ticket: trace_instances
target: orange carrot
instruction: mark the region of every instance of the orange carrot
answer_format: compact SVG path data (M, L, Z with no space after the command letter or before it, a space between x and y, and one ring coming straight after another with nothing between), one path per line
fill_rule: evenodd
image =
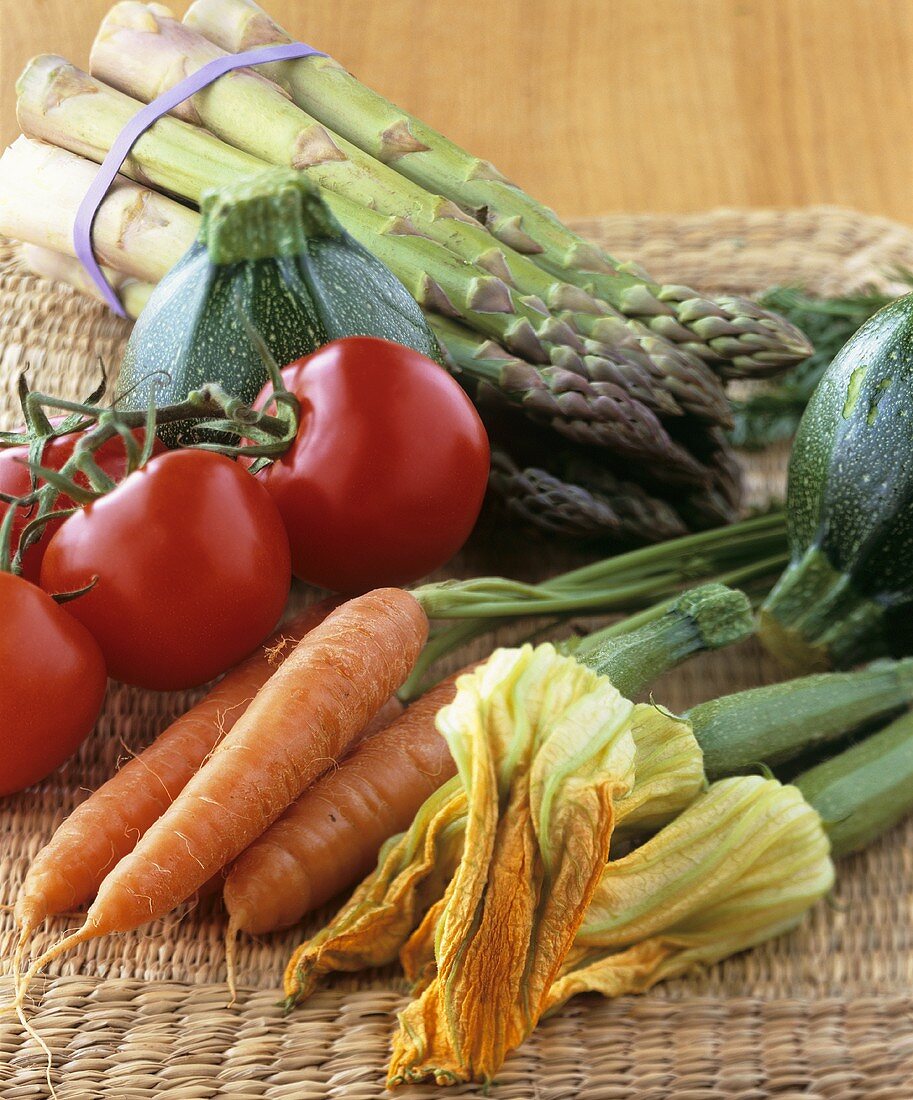
M147 830L160 817L218 744L237 722L255 695L296 643L340 602L328 599L304 611L280 629L250 657L226 675L203 700L170 725L150 746L132 759L69 815L33 860L17 897L15 913L21 939L27 939L46 917L79 908L95 895L107 872L132 849Z
M404 707L396 695L391 695L361 733L356 738L353 742L353 750L365 740L374 736L386 727L403 713ZM227 875L232 865L228 865L215 873L196 893L198 898L205 899L217 893L221 894L225 885Z
M258 934L285 928L362 878L373 867L384 840L408 827L424 800L456 772L446 741L435 729L435 715L456 696L455 679L469 669L464 669L427 692L384 730L362 744L336 768L307 790L273 825L239 857L227 875L224 896L230 919L228 934L229 956L237 930Z
M100 935L129 930L166 914L192 894L255 839L344 751L411 671L427 636L428 622L417 600L402 589L380 589L346 602L305 637L261 689L238 722L163 815L148 830L133 851L120 860L101 885L83 926L33 963L20 990L20 998L34 974L67 949Z

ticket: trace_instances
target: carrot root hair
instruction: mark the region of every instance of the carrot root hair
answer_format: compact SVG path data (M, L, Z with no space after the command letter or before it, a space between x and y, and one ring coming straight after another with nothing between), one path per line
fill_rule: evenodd
M225 949L227 973L227 981L230 997L227 1007L231 1008L237 1003L236 958L236 948L240 927L239 921L235 915L230 915L226 931L225 942Z
M51 963L63 954L85 942L94 938L99 935L95 925L87 921L81 928L67 936L33 962L17 984L16 1005L20 1008L32 981Z
M18 938L14 953L12 970L14 985L14 998L11 1003L0 1007L0 1016L19 1012L24 996L22 989L22 969L27 947L40 922L33 922L25 924L20 924Z
M46 1042L28 1018L17 992L17 1001L15 1009L20 1022L27 1035L36 1043L45 1056L45 1076L51 1100L59 1100L59 1094L56 1089L52 1076L53 1066L53 1053Z
M45 1056L45 1074L50 1100L56 1100L59 1096L52 1077L53 1065L53 1053L46 1042L28 1018L24 1005L30 979L31 968L28 975L22 972L23 960L34 933L41 922L35 921L21 925L13 962L14 984L14 1002L0 1009L0 1014L15 1013L27 1035L33 1040Z

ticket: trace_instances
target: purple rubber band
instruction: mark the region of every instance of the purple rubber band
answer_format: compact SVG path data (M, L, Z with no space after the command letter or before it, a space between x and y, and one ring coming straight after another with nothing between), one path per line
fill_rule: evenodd
M109 306L120 316L126 318L126 313L117 295L105 277L95 257L92 242L92 227L99 208L115 178L138 138L161 117L226 73L238 68L311 56L327 56L322 52L302 43L292 43L284 45L263 47L214 59L140 109L122 129L102 163L77 212L73 229L73 240L77 256L98 287Z

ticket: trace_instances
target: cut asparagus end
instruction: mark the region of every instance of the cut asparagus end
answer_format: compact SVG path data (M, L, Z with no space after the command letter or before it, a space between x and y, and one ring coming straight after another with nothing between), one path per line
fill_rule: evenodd
M95 165L60 148L21 136L0 156L0 234L58 253L74 255L73 228L77 211L98 170ZM194 241L199 227L198 214L158 193L118 176L101 204L93 224L93 244L97 257L105 265L144 282L157 282L177 262Z
M125 125L141 109L143 104L95 79L62 58L44 54L28 63L17 85L17 116L23 132L100 164ZM151 185L198 203L203 192L211 188L224 186L269 167L262 161L228 145L202 130L170 117L160 118L138 139L122 169L123 174L145 185Z
M80 262L74 258L41 246L25 243L20 246L19 253L23 265L33 274L67 284L79 292L103 302L105 301L98 287ZM103 266L103 273L118 295L128 316L134 320L143 311L154 288L151 284L142 282Z

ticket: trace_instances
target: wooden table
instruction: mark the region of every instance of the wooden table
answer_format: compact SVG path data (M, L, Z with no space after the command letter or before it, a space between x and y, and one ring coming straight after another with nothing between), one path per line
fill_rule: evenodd
M613 211L691 211L718 205L782 207L829 201L913 222L913 143L909 124L913 99L913 3L904 0L309 0L262 0L298 36L331 52L372 85L487 158L566 215ZM111 0L0 0L0 135L5 143L15 136L13 83L25 60L36 52L56 51L85 66L94 31Z

